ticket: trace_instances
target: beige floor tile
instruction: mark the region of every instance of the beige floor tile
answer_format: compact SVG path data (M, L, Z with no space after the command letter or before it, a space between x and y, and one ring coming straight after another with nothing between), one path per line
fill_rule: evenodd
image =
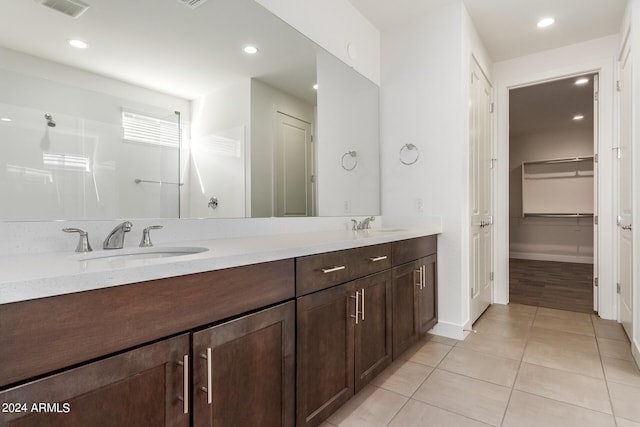
M324 422L319 426L322 427L335 427L334 425L326 421Z
M488 424L483 423L415 400L410 400L396 416L389 425L389 427L422 427L426 426L441 427L486 427Z
M399 358L400 359L407 360L412 362L419 363L433 367L436 367L440 362L453 347L448 345L433 341L421 341L403 353Z
M514 390L507 409L502 427L615 427L614 416L553 400Z
M595 337L579 334L548 329L536 327L532 327L529 339L531 341L539 342L561 347L571 350L596 354L598 354L598 345Z
M586 335L591 336L595 336L594 327L588 314L565 312L570 314L565 316L559 315L555 312L563 312L559 310L545 309L539 309L542 310L547 310L541 313L540 310L536 315L533 325L535 327Z
M589 376L600 379L604 378L600 357L596 354L576 351L555 345L551 344L534 341L530 341L527 345L523 358L524 362L567 371Z
M411 397L417 389L432 371L432 367L426 365L404 360L397 360L383 372L372 380L371 384L402 395L407 397Z
M446 356L440 364L438 368L474 378L509 387L513 386L518 370L520 362L516 360L503 358L501 357L479 352L461 347L456 347Z
M567 320L587 322L591 323L591 315L589 314L556 309L543 307L539 307L536 316L550 317L555 318L561 320Z
M455 339L437 335L431 334L427 334L424 339L424 341L430 341L439 343L451 346L454 346L460 341Z
M522 363L515 384L514 388L522 391L590 409L611 414L611 406L606 383L603 379L599 379L565 371L526 363Z
M363 390L355 396L331 416L329 417L328 422L338 427L347 426L358 426L365 427L386 426L408 400L407 398L395 393L379 388L371 386L366 386Z
M482 316L477 322L473 324L473 329L479 332L498 336L522 338L526 338L529 334L532 322L528 321L524 322L517 322Z
M474 334L470 334L464 341L459 343L456 347L468 348L477 351L517 360L521 360L526 344L526 337L520 338L506 337L479 332Z
M522 324L531 324L534 320L537 309L537 307L514 304L505 305L493 304L483 314L480 318L488 318L496 320L504 321Z
M614 412L616 416L637 422L640 422L640 388L630 386L623 384L613 383L609 382L608 385Z
M617 427L640 427L640 422L636 422L619 417L616 417Z
M635 362L605 357L602 357L602 364L604 369L606 380L609 382L613 382L620 383L636 387L640 387L640 372L636 366Z
M621 324L613 320L608 320L602 319L596 315L592 315L592 319L595 332L597 337L606 338L615 340L628 341L628 338L623 329Z
M614 340L606 338L601 338L597 338L597 339L600 352L601 356L625 360L630 361L634 361L631 351L631 345L628 341Z
M500 425L509 397L511 389L438 369L436 369L415 393L413 398L425 403L496 426Z

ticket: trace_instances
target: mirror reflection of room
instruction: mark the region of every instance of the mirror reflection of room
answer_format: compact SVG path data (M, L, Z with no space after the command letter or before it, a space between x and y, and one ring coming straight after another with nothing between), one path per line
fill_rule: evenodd
M0 220L103 219L118 218L231 218L246 217L367 215L379 213L378 87L251 0L201 1L195 9L174 1L160 8L151 0L131 2L116 0L76 13L75 17L36 2L15 1L12 12L34 23L27 29L20 18L0 30L0 141L0 197L11 202L0 206ZM342 169L339 156L349 148L363 154L362 167L350 174ZM86 38L86 45L77 48L67 45L69 27Z

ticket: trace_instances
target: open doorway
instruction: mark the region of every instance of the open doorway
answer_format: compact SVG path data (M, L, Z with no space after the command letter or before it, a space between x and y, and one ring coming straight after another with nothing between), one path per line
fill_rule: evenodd
M592 313L597 306L594 290L594 270L597 247L594 230L594 215L597 204L597 170L594 154L597 120L594 95L597 91L598 74L586 74L513 89L509 93L509 298L511 302L567 310Z

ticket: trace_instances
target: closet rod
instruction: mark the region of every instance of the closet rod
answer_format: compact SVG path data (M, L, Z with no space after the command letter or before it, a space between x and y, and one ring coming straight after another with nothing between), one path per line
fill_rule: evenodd
M531 164L544 164L565 163L580 162L585 161L589 161L589 160L593 161L594 157L592 156L581 156L583 157L564 158L544 160L534 161L529 161L523 162L524 165Z
M537 214L523 213L523 217L538 217L561 218L575 218L588 217L592 217L595 215L592 213L585 213L567 214L555 213L543 214L539 213Z
M134 181L136 184L145 183L151 183L163 185L177 185L181 186L185 185L183 183L169 182L153 180L145 180L136 178Z

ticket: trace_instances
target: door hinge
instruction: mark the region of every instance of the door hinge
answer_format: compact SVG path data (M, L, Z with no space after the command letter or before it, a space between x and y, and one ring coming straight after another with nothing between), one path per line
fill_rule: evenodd
M616 83L616 90L619 92L623 91L622 90L622 82L619 80L617 80Z
M314 140L314 136L312 135L310 135L310 140L313 144Z
M594 218L594 225L598 225L598 215L595 215Z
M616 286L616 290L619 295L621 291L621 287L620 283L617 283Z
M599 93L600 92L596 91L594 93L594 101L599 101Z
M598 163L599 159L599 158L598 154L594 154L594 163Z
M490 272L489 278L491 282L492 281L494 280L494 272Z
M311 183L315 183L315 175L311 175L310 177L310 181Z
M594 277L594 287L598 287L598 277Z
M489 112L492 113L494 112L494 104L492 101L489 105Z

